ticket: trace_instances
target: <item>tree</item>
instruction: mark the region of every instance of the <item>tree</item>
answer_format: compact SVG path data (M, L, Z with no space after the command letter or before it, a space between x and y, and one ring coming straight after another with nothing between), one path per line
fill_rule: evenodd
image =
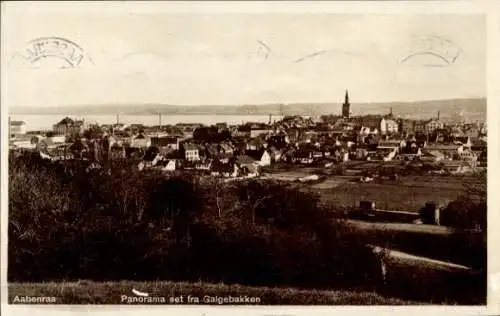
M254 180L247 183L241 184L237 189L240 202L246 211L247 216L250 215L252 223L259 225L268 225L271 220L274 226L281 229L308 230L313 230L324 222L328 222L329 214L322 209L318 207L319 201L319 196L310 192L303 192L297 187L272 181L264 181Z
M203 143L208 142L215 140L218 135L218 129L215 127L199 127L194 130L193 134L193 138L198 141Z
M487 207L487 188L486 173L476 175L476 179L472 181L468 180L464 181L464 192L457 200L450 202L446 208L441 213L441 218L440 222L444 225L447 225L459 228L471 228L480 227L483 231L486 229Z
M152 219L161 224L165 225L170 223L172 230L178 241L185 239L190 246L190 228L197 214L201 207L201 203L194 179L188 179L181 177L173 177L161 181L154 187L151 196L152 209L150 215Z

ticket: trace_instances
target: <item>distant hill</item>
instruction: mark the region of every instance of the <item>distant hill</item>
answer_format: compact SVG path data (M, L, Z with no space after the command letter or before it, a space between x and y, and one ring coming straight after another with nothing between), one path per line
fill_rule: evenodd
M114 104L69 106L53 108L49 107L44 108L25 107L13 108L9 114L41 114L96 115L114 114L149 115L161 113L165 115L267 115L316 115L340 114L341 103L312 103L269 104L253 105L192 105L188 106L161 104ZM439 110L442 120L456 119L481 120L486 120L486 98L476 98L474 99L458 99L423 101L407 102L361 103L351 103L351 115L376 114L382 114L389 113L391 108L395 116L414 118L427 118L436 117Z

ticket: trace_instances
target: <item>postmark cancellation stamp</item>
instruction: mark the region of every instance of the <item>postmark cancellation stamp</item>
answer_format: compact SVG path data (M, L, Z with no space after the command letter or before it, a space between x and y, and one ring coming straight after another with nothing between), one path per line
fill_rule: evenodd
M11 61L10 65L16 67L43 68L47 67L66 68L76 68L88 65L92 65L93 61L89 54L78 44L70 40L60 37L41 37L29 41L22 49L15 53Z

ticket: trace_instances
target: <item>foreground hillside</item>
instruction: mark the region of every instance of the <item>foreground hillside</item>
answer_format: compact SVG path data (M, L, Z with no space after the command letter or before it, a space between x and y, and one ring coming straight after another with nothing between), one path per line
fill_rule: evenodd
M461 255L452 262L469 265L459 257L475 257L474 270L485 271L485 242L472 242L468 235L449 236L421 238L404 231L379 233L371 229L355 228L337 215L342 211L321 206L319 196L313 192L304 192L292 184L265 179L228 183L197 176L134 171L130 166L114 163L102 169L89 170L79 161L58 163L42 161L39 156L27 154L19 157L9 157L9 252L8 281L18 285L19 292L27 296L32 283L39 284L41 292L54 287L65 293L70 283L79 280L91 280L103 285L122 280L150 281L162 280L232 284L333 291L346 294L354 289L359 293L376 292L381 295L414 301L462 304L479 304L485 301L485 277L482 273L471 275L457 270L443 271L443 264L396 253L389 257L387 285L383 276L383 254L375 253L371 245L390 247L439 260L451 260L448 249ZM470 200L470 212L481 212L480 207ZM350 303L372 304L370 300L351 299Z

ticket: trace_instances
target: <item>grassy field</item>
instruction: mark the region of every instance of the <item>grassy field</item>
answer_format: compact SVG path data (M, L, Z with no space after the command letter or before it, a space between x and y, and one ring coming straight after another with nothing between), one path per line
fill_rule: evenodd
M196 304L193 302L187 303L187 295L199 298L199 304L205 304L203 298L207 296L245 296L258 298L260 302L253 304L262 305L409 305L417 303L393 298L387 298L372 292L336 291L303 290L291 288L250 287L246 286L203 283L171 282L167 281L147 282L126 281L114 282L100 282L81 281L75 282L22 283L10 283L8 295L11 304L16 296L35 296L56 297L56 304L123 304L122 295L133 296L132 289L148 293L150 297L165 297L166 304L176 304L170 299L183 297L183 304Z
M370 183L359 183L359 176L346 176L328 175L324 181L311 185L305 185L306 189L320 193L323 204L342 208L356 206L363 200L374 201L379 208L397 211L418 212L420 208L424 206L426 202L433 201L444 206L466 191L466 184L474 184L480 181L475 175L456 175L450 176L430 175L410 175L402 177L397 181L378 179ZM294 167L288 170L274 170L267 176L279 180L292 181L298 178L313 174L324 174L326 168L302 167ZM363 171L383 165L401 165L401 162L382 162L351 161L343 164L349 170Z
M397 251L390 251L386 260L387 268L387 284L374 292L358 290L310 290L291 288L276 288L218 284L199 282L195 283L162 281L150 282L131 281L103 282L80 281L76 282L18 283L9 283L8 301L13 304L15 296L34 296L55 297L56 304L141 304L141 302L129 302L125 297L135 297L131 289L148 293L150 298L164 297L164 302L155 302L166 304L225 304L205 301L204 297L233 297L246 296L255 298L254 303L245 303L257 305L376 305L455 304L478 305L485 303L486 294L481 292L482 276L469 269ZM188 296L198 298L200 302L188 301Z
M375 202L377 208L398 211L417 212L424 206L426 202L433 201L441 205L445 205L454 200L460 195L464 193L464 185L462 181L457 181L453 179L446 179L434 177L409 177L397 182L386 181L382 182L364 183L360 183L353 180L339 178L335 181L335 176L332 180L328 179L321 183L310 188L320 193L322 198L322 202L335 207L347 207L358 206L360 201L366 200ZM331 187L327 187L329 182L331 182Z
M353 220L348 220L347 223L359 233L364 235L369 236L372 244L387 247L420 256L451 262L476 268L481 268L481 257L483 254L483 239L481 233L457 233L452 229L441 226L408 224L404 223L376 223Z
M380 233L410 233L417 234L434 235L448 237L452 235L454 231L452 228L441 226L435 225L431 225L399 223L387 223L369 222L357 220L347 220L347 223L351 226L361 231L367 232Z

